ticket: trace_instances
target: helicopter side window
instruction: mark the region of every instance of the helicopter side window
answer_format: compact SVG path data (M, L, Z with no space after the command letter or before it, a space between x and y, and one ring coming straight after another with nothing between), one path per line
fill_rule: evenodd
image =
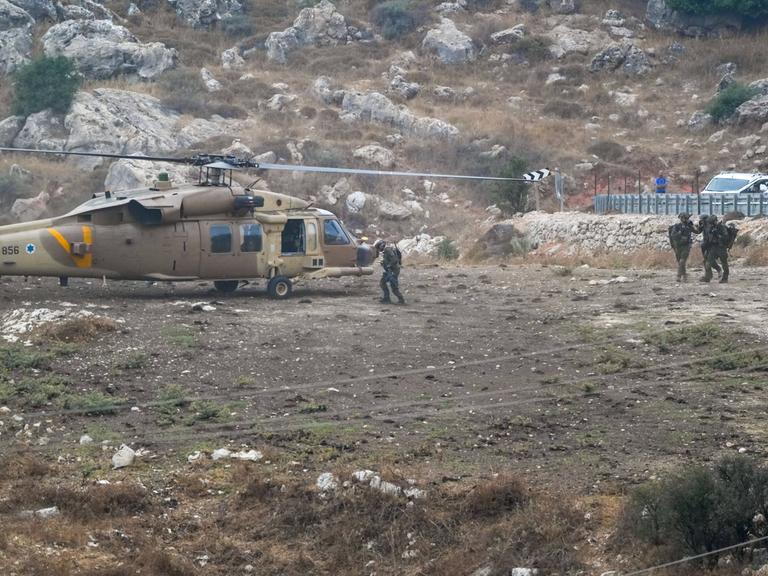
M240 237L241 239L240 252L260 252L262 249L262 229L260 224L256 223L249 224L244 224L240 226Z
M210 229L211 247L211 253L228 253L232 251L232 233L229 225L211 225Z
M282 232L281 241L281 252L284 254L297 254L304 253L305 249L305 228L303 219L289 219L286 223Z
M306 233L307 241L306 239L307 249L309 253L314 252L317 248L317 228L315 222L306 222Z
M341 227L338 221L334 220L326 220L324 223L324 243L327 245L345 245L350 243L350 241L346 234Z

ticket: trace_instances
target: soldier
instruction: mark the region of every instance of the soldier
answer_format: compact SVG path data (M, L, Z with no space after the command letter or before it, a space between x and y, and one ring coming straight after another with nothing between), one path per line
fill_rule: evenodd
M389 243L380 238L374 245L377 255L382 254L381 264L384 271L380 280L380 284L383 294L380 300L383 303L391 303L390 294L390 289L397 299L399 304L405 304L405 300L399 289L399 276L402 259L401 253L395 244Z
M707 268L708 252L713 240L713 231L717 221L717 217L713 215L702 215L697 226L693 232L697 234L702 234L701 248L705 269L705 278ZM716 271L719 277L721 277L722 271L716 260L711 260L709 264L711 268L709 273L711 279L711 269ZM709 282L702 277L701 281Z
M692 243L692 236L696 232L696 228L690 220L691 216L685 212L678 215L680 222L670 227L668 231L670 242L675 254L677 262L677 282L682 282L687 281L686 263L689 256Z
M712 268L722 268L720 283L727 283L729 276L728 253L730 235L727 227L723 223L718 221L716 216L711 215L708 220L708 226L705 226L703 246L705 241L707 244L705 254L704 266L705 274L701 281L708 282L712 279ZM718 267L718 260L720 264Z

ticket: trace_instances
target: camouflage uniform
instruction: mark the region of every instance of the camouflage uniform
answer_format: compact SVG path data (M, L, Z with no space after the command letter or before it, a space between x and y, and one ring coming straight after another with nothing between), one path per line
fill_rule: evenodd
M704 215L700 217L698 225L694 231L697 234L702 233L701 249L705 270L705 278L702 278L701 281L710 281L705 279L707 276L707 268L708 262L710 267L709 276L711 280L711 270L714 269L720 278L722 272L721 268L715 259L708 259L708 253L713 241L713 231L717 221L717 217L713 215Z
M690 215L682 212L679 216L680 222L674 225L669 227L669 239L677 260L677 282L687 281L686 263L689 256L692 243L692 236L696 232L696 228L690 220Z
M728 253L728 228L722 223L717 223L717 216L710 216L709 221L704 233L704 241L702 244L704 251L704 244L706 241L706 247L704 265L705 276L701 279L704 282L709 282L712 278L712 268L718 269L722 267L721 283L727 283L729 276Z
M381 264L384 271L380 280L380 284L383 294L381 302L386 303L390 303L390 288L400 304L404 304L405 301L399 289L399 276L401 264L401 256L399 251L396 246L389 244L385 244L381 251L382 255Z

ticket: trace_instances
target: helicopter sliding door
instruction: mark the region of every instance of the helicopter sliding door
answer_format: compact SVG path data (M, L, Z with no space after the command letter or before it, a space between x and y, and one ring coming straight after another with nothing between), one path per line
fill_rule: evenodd
M255 221L226 221L212 221L200 223L201 233L201 258L200 262L201 272L201 277L212 279L248 279L258 277L262 269L264 254L263 230L261 224Z

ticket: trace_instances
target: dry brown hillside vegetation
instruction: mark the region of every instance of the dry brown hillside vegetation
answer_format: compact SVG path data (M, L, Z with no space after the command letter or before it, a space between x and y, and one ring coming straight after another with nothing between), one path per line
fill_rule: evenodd
M466 9L444 13L470 38L477 57L466 63L444 63L422 45L426 33L441 21L435 6L425 2L392 2L407 7L414 21L383 36L375 2L344 2L335 6L347 25L366 32L362 39L336 45L311 45L288 52L283 63L270 58L264 44L270 33L288 28L306 4L251 1L244 4L244 15L192 30L167 4L138 4L142 12L122 22L143 42L161 42L178 52L177 66L148 82L116 77L106 80L87 79L82 91L105 87L149 93L183 115L180 126L199 116L220 123L221 136L200 141L195 149L219 149L237 138L256 153L273 151L280 160L310 164L367 166L352 151L374 142L392 151L394 169L498 174L512 157L521 157L528 168L561 166L566 175L572 203L585 204L596 187L604 192L610 173L614 191L646 186L660 170L670 175L673 189L691 190L698 170L700 186L712 173L730 166L751 170L762 166L763 156L753 153L747 160L744 147L733 140L759 131L760 126L727 126L724 136L708 138L724 126L711 126L692 133L687 120L713 97L725 63L735 64L735 80L745 84L766 76L760 47L765 44L765 33L760 29L725 39L693 39L657 32L644 24L645 2L588 2L574 15L558 15L544 5L533 14L526 3L488 2L469 2ZM346 119L338 104L322 102L312 92L313 83L322 74L341 90L376 91L407 107L416 115L434 117L457 127L457 137L439 138L410 134L390 125ZM485 219L484 208L495 201L493 185L438 183L437 191L448 195L440 201L465 212L458 227L433 215L441 210L431 198L426 203L430 218L415 213L404 225L383 221L383 227L394 233L427 232L460 237L469 226ZM65 197L74 201L103 186L103 171L86 176L56 162L50 170L34 168L29 186L13 185L23 195L32 195L46 186L52 171L65 185ZM648 69L641 74L628 74L622 69L589 71L593 57L610 42L628 42L646 54ZM404 186L421 193L420 181L353 179L350 187L399 202ZM338 181L330 176L268 177L274 188L304 196L317 195L320 186ZM555 57L562 32L594 35L593 44ZM607 10L618 10L629 39L612 35L604 21ZM394 74L402 74L406 82L419 84L418 94L410 99L390 86ZM232 48L245 59L241 66L224 67L221 52ZM204 66L221 85L220 91L208 92L199 72ZM522 25L522 38L494 40L494 33ZM4 82L0 109L9 114L12 93ZM118 2L110 8L119 15L128 15L128 2ZM552 206L550 184L541 187L545 207ZM6 167L19 158L1 160Z

